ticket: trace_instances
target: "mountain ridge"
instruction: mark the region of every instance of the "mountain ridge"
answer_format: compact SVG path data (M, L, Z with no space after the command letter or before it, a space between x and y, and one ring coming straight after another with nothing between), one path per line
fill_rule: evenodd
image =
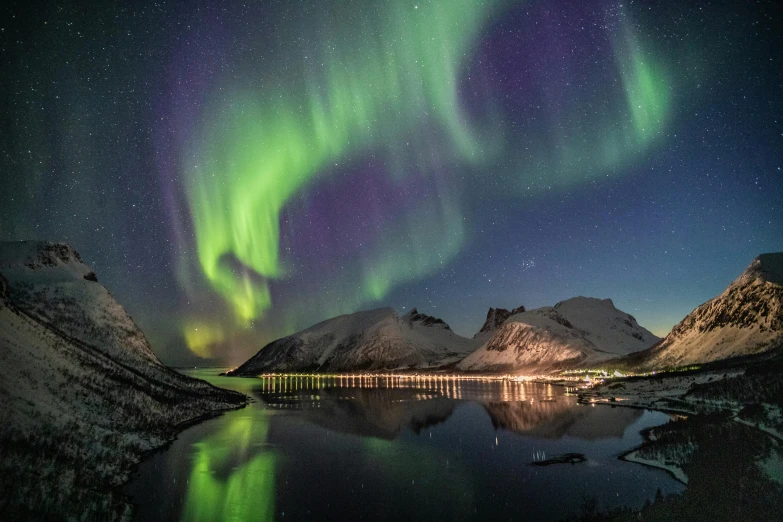
M647 350L613 362L619 365L644 371L707 363L755 355L783 348L783 252L764 254L756 257L740 276L730 283L722 293L697 307L675 326L667 336Z
M481 328L473 337L475 339L481 337L487 337L511 316L525 311L526 310L524 306L519 306L519 307L509 310L502 308L489 308L485 321Z
M640 326L632 316L615 308L611 300L578 296L558 303L552 307L544 307L525 311L508 317L482 346L457 364L456 369L472 372L537 372L546 373L593 363L646 348L658 340L653 334Z
M323 321L306 329L269 343L243 364L227 373L231 375L252 375L267 372L306 371L368 371L389 370L404 371L425 370L484 372L535 370L554 370L592 361L603 360L645 348L659 339L638 324L632 316L616 309L610 299L576 297L558 303L554 306L527 311L523 305L510 311L502 308L490 308L481 330L471 339L454 334L444 320L420 313L416 307L401 317L390 307L347 314Z
M456 335L443 320L420 312L415 307L402 317L392 308L386 307L341 315L318 323L306 329L269 343L244 363L226 374L233 375L252 375L267 371L328 371L414 369L435 368L455 363L477 346L477 341Z

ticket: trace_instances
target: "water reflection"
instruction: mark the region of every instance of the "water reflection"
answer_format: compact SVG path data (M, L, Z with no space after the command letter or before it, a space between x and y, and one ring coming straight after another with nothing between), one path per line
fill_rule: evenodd
M219 386L237 388L257 399L251 406L186 429L169 449L144 462L128 490L137 506L135 520L181 520L191 522L213 520L333 519L450 520L504 519L557 520L579 512L583 493L595 497L606 506L639 506L653 498L658 487L667 493L681 490L681 486L662 472L617 461L616 455L640 443L639 429L666 421L666 415L636 410L582 406L562 388L526 382L419 378L314 376L274 377L247 379L216 377L215 373L195 375ZM587 461L576 465L529 466L535 452L549 456L572 452L586 455Z
M525 381L455 378L443 376L395 376L373 375L299 375L295 376L267 377L260 378L261 385L254 390L262 397L286 396L302 392L336 388L363 389L415 390L423 395L416 399L427 399L435 396L458 400L485 401L523 401L531 398L544 399L564 395L564 389L556 386Z
M194 444L193 460L181 520L190 522L218 520L272 520L274 516L276 452L261 444L266 440L268 429L268 419L263 416L240 416L226 422L218 432Z
M561 400L533 400L521 402L493 402L484 404L494 427L532 436L554 439L570 436L588 440L596 440L606 438L619 438L623 436L627 428L643 415L643 410L624 408L619 408L614 411L610 408L594 407L579 405L566 397Z
M453 412L456 402L439 396L425 390L380 388L330 388L324 387L316 390L304 389L287 392L271 392L261 389L259 395L268 407L275 409L300 410L305 418L314 423L330 430L364 436L370 436L390 440L394 440L405 427L418 434L422 429L445 421Z
M560 388L538 383L492 380L473 380L438 378L341 377L299 376L294 378L271 377L262 379L262 384L253 391L269 409L297 411L314 424L336 431L393 440L406 428L417 434L424 428L446 421L460 402L469 401L483 405L495 428L533 436L556 439L567 435L589 440L623 436L626 428L642 416L643 411L623 408L617 411L580 405Z

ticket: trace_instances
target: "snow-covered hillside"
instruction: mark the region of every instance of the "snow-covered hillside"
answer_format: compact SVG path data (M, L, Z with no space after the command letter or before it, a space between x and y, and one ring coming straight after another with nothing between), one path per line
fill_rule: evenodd
M637 369L652 370L714 361L757 354L783 348L783 252L758 256L737 280L731 283L725 291L715 298L701 305L687 316L657 345L646 351L620 361Z
M601 352L624 355L636 352L652 345L661 339L639 325L634 317L616 308L611 299L599 299L583 297L575 297L556 304L554 310L567 319L574 327L583 331L590 342Z
M657 342L658 338L638 324L633 317L615 308L611 300L577 297L559 303L552 307L545 307L516 314L507 318L477 350L469 355L456 366L459 370L485 372L545 372L591 364L620 355L642 350Z
M658 341L657 337L638 325L633 317L615 308L610 300L577 297L548 307L527 311L522 306L512 311L490 308L485 323L473 339L466 339L454 333L442 320L420 313L415 309L402 317L389 307L340 316L320 323L300 332L270 343L229 375L256 375L263 372L385 370L431 369L456 366L458 370L488 372L550 371L604 360L644 349Z
M179 424L208 413L236 407L245 401L243 396L176 373L160 364L142 333L74 250L63 244L38 242L0 243L0 451L0 485L5 499L0 508L0 517L9 520L34 519L59 519L108 520L119 517L127 508L120 494L113 487L128 479L132 465L146 452L169 441Z
M78 253L65 244L38 242L7 242L0 245L0 271L9 283L9 296L15 307L52 328L56 328L62 335L98 347L113 359L126 363L146 365L153 362L157 368L161 365L142 333L124 309L97 280L97 276L81 259Z
M334 371L431 368L455 363L478 346L478 341L456 335L443 320L420 313L415 309L400 317L393 308L382 308L345 315L324 321L300 332L270 343L240 367L229 373L233 375L253 375L267 371Z

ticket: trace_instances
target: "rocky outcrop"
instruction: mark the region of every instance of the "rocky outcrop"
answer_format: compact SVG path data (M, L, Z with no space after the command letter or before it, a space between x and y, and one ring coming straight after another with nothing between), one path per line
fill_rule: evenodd
M487 337L501 325L508 318L519 313L525 312L525 306L521 306L510 311L503 308L489 308L485 321L480 330L474 335L474 339L481 337Z
M448 324L445 323L442 319L418 312L417 308L414 308L403 317L412 323L418 323L424 326L436 326L441 327L447 330L451 330Z

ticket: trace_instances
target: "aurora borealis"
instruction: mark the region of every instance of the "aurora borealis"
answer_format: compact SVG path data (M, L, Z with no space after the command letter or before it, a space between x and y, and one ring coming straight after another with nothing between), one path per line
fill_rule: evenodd
M280 215L290 200L319 178L328 176L327 165L349 161L351 155L369 148L386 158L380 175L393 178L388 189L413 177L424 177L427 185L449 184L438 171L440 164L454 156L463 161L479 154L458 100L456 75L470 42L486 14L477 1L416 6L382 3L359 12L355 23L378 31L359 33L356 38L328 34L335 25L330 15L313 26L294 24L315 43L313 62L300 74L294 68L293 79L275 81L267 88L240 88L238 93L222 97L207 112L205 127L185 153L194 165L185 168L187 198L192 215L200 267L210 284L231 304L239 320L245 322L260 318L272 305L268 280L286 277L280 250ZM438 222L455 219L452 199L446 190L438 190L434 216L424 216L421 224L403 229L393 237L406 237L406 245L379 245L380 254L365 256L356 286L347 296L350 306L385 297L394 284L431 272L434 259L451 258L461 246L461 227ZM419 129L433 126L444 138L430 145L446 158L415 163L418 156L433 155L433 150L404 149L405 142L423 138ZM349 4L336 5L334 18L350 16ZM406 211L416 213L424 198ZM399 262L402 256L413 257L414 263ZM368 219L363 211L356 218Z
M409 2L278 2L102 7L87 15L74 6L23 4L11 8L2 23L3 77L3 188L0 203L0 239L57 239L71 242L149 335L163 360L241 362L265 342L336 315L378 306L413 307L443 318L459 333L473 335L489 306L542 306L576 295L607 297L660 335L695 306L718 293L756 254L779 249L783 234L781 13L777 4L579 1L531 2L461 0Z

